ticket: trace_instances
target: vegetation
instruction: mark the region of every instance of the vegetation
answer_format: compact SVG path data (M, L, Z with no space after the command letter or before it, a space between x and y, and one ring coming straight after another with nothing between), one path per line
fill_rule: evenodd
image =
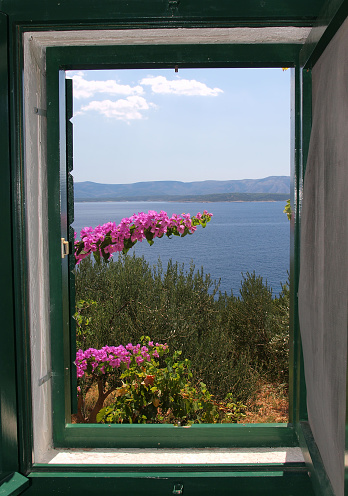
M152 267L142 258L121 254L116 259L108 263L94 264L89 258L82 260L76 268L77 332L77 347L83 350L130 343L140 343L143 337L149 335L155 342L167 344L173 355L163 359L147 362L145 369L125 370L112 378L103 374L103 384L90 374L89 385L82 383L85 392L99 382L99 398L111 389L123 388L123 394L113 392L113 403L102 410L97 418L103 422L194 422L237 421L242 411L241 404L249 401L262 383L288 384L289 287L285 284L280 296L274 296L271 289L263 279L254 273L243 274L239 296L219 292L219 284L201 270L196 271L193 263L186 271L183 265L170 261L165 269L160 261ZM177 381L170 395L166 375L169 370L175 370ZM81 398L80 421L88 421L90 413L83 412L85 398ZM146 376L153 376L157 378L150 388L145 383ZM167 397L176 398L168 403ZM104 398L95 411L101 408ZM139 401L143 402L139 410Z
M292 216L291 201L289 198L286 203L286 205L284 209L283 213L286 213L288 220L291 221Z
M78 374L80 378L78 416L80 422L125 423L174 423L184 425L195 423L235 422L243 416L242 410L244 405L234 403L228 394L224 403L214 401L205 384L201 382L195 386L191 383L192 375L189 359L181 359L181 351L176 351L171 355L164 357L170 351L166 344L153 343L149 337L142 337L140 344L116 347L100 350L88 350L84 353L80 352L77 360ZM93 383L98 385L98 397L90 412L86 408L86 395ZM102 408L104 401L111 393L115 393L111 404Z
M139 241L147 240L151 247L154 243L154 239L159 238L177 236L182 238L195 232L198 226L206 227L207 223L211 220L212 214L204 210L202 215L199 211L196 216L191 217L190 214L173 214L170 219L165 211L158 212L150 210L148 213L142 212L135 214L128 218L123 218L119 226L114 222L108 222L95 228L86 227L80 231L81 240L76 239L74 244L75 252L75 263L78 264L83 259L93 255L95 261L99 264L102 258L106 263L114 252L121 252L125 254Z

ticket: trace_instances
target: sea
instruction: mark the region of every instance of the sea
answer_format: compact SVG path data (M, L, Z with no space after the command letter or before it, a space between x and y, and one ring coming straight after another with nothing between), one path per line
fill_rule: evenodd
M202 266L204 272L220 283L219 290L238 297L243 274L255 272L259 276L271 287L274 296L278 295L282 286L288 279L290 251L290 225L284 210L285 202L231 202L197 203L159 202L77 202L75 206L75 220L73 225L78 237L82 228L88 226L95 227L110 221L118 223L124 218L139 212L148 212L149 210L164 211L170 216L174 213L189 213L193 216L206 209L214 215L204 230L200 225L194 234L181 238L177 237L156 239L152 247L145 241L136 244L129 253L135 252L137 256L142 256L153 266L160 256L164 269L171 258L188 268L193 263L198 271Z

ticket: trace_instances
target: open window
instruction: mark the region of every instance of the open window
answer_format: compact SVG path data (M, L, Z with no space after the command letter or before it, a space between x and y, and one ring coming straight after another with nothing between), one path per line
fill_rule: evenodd
M51 13L47 12L34 14L36 20L25 21L25 14L16 13L11 10L11 17L4 16L4 26L11 25L10 38L12 53L8 73L3 72L2 83L8 79L11 83L11 117L13 137L13 162L14 168L13 205L16 232L18 236L14 253L20 257L15 272L20 282L16 286L17 303L16 310L19 349L28 360L22 368L18 363L19 386L25 386L26 394L19 392L20 411L26 413L21 417L28 417L28 421L21 419L21 433L25 438L19 447L22 457L30 472L31 450L32 445L30 439L31 425L34 430L34 462L43 460L41 449L45 450L52 443L52 431L50 421L53 411L55 419L62 420L61 424L55 424L56 431L55 438L56 444L68 445L65 441L66 433L70 426L65 423L64 411L58 411L65 402L55 404L53 409L50 404L53 386L54 395L64 397L62 382L65 367L51 369L50 364L51 351L57 346L57 352L62 352L62 325L53 336L52 347L49 342L50 332L50 311L56 332L55 317L61 318L62 313L61 294L61 266L58 273L54 264L49 268L47 244L48 239L55 239L52 248L58 259L61 254L60 245L57 251L55 243L62 237L60 232L52 238L48 231L54 228L58 218L59 227L60 201L56 194L60 187L55 174L59 167L56 161L57 150L56 145L60 138L54 130L53 141L50 140L48 154L46 148L45 113L52 101L56 104L60 97L56 95L58 70L76 67L81 60L81 67L113 64L117 67L121 60L114 55L118 50L114 45L122 45L121 50L129 44L133 44L127 59L129 64L151 64L157 59L164 63L167 57L160 55L171 49L167 45L173 42L173 38L185 45L189 44L196 45L197 50L192 60L199 60L199 52L202 47L197 47L197 43L210 44L204 29L199 29L201 38L187 41L180 37L184 29L167 29L164 47L157 48L161 30L144 29L141 34L141 27L150 28L148 18L141 18L139 13L127 11L128 17L116 18L114 10L111 25L92 23L87 25L93 29L86 34L82 31L86 25L80 22L77 11L73 21L69 25L58 21L50 25ZM301 48L308 31L303 39L292 42L281 37L274 42L251 45L250 39L244 47L238 46L238 41L227 37L221 43L229 43L229 57L216 57L217 63L222 64L276 65L280 67L295 67L293 81L293 112L295 125L292 133L293 143L292 198L294 198L295 236L291 244L292 256L292 297L293 309L292 320L293 340L291 377L293 412L290 419L295 423L299 440L307 451L309 461L307 466L316 479L320 478L319 470L325 474L320 458L320 453L312 455L317 449L314 441L311 447L311 428L322 454L326 453L335 467L339 467L335 460L343 461L342 454L337 452L337 457L332 457L332 449L327 450L325 444L329 436L317 436L318 431L330 433L325 424L327 419L321 411L313 423L313 416L307 427L307 439L303 439L306 435L306 426L300 425L300 420L306 420L306 403L300 342L297 323L297 279L299 272L299 222L303 188L301 183L307 154L310 130L310 98L312 85L310 68L315 63L333 34L344 19L344 13L340 8L337 14L324 23L324 29L313 29L307 43ZM64 45L69 48L70 54L55 53L60 62L48 61L48 78L49 92L53 91L53 99L46 103L46 66L45 61L46 47ZM155 30L156 40L151 40L157 47L152 52L152 56L147 58L142 55L142 45L138 51L134 44L150 43L148 33ZM186 20L186 16L172 19L156 17L156 26L184 27ZM175 49L181 53L168 58L170 65L183 61L193 47L185 48L176 45ZM319 389L314 390L313 383L309 383L310 393L315 393L319 406L326 389L321 387L334 383L324 379L319 382ZM313 72L313 88L317 87L319 78L326 85L327 79L319 76L332 74L331 65L324 64L323 71ZM267 429L263 440L255 432L260 434L263 430L255 429L252 444L259 445L263 443L271 444L268 434L273 431ZM95 48L89 47L89 58L83 57L79 48L75 49L72 44L96 44ZM216 52L216 47L203 47L205 52L204 63L210 63L211 52ZM309 325L306 334L315 341L316 329ZM56 274L58 290L51 286L51 295L49 291L49 282ZM24 85L20 73L23 67L21 63L22 47L24 47ZM128 26L132 27L129 31L137 36L137 41L124 35ZM31 354L32 362L30 367L30 352L25 347L31 332ZM326 51L327 57L332 59L332 53L340 52L334 44L334 48ZM17 442L13 435L12 451L17 459ZM330 436L330 440L343 439L341 430L336 429L337 436ZM100 32L103 27L115 30L109 34L109 38ZM209 18L208 24L221 27L222 22ZM243 22L241 17L222 21L223 23ZM104 474L105 487L114 487L115 479L108 482ZM196 26L197 21L188 16L188 27ZM68 9L58 15L60 19L68 19ZM337 88L325 93L330 97L338 95ZM32 377L31 390L27 382L29 382L27 372L30 368ZM325 133L319 130L319 142L324 143ZM331 143L341 143L330 132ZM10 364L14 376L15 370L9 356L5 362ZM315 464L315 456L320 470L311 467L311 463ZM103 61L100 54L104 49L108 52ZM51 119L56 117L57 105L53 114L48 110ZM41 477L42 485L47 484L48 477ZM336 357L328 349L324 356ZM49 197L47 197L47 171L49 182ZM236 445L236 435L228 446ZM5 186L11 183L5 173ZM306 366L313 354L308 354L306 358ZM88 439L85 430L81 434L81 438ZM49 205L49 223L47 223L47 205ZM244 429L243 435L244 441L249 436ZM64 478L57 475L55 479L57 483ZM140 54L137 60L133 58L135 52ZM96 487L101 479L94 478ZM55 122L54 129L59 129L59 123ZM329 487L324 479L323 489ZM216 37L210 45L214 44L220 37ZM31 402L33 406L33 417L30 410ZM304 21L300 21L298 16L296 21L303 25ZM85 480L92 481L94 474ZM32 402L27 400L32 392ZM72 483L73 478L68 478L68 484ZM33 33L26 33L27 29L32 29ZM342 41L341 34L335 40ZM315 403L309 403L309 407L315 407ZM109 18L105 8L105 19ZM55 10L52 18L57 19ZM25 188L25 195L19 190ZM317 248L311 243L310 249ZM190 29L190 34L194 33L195 29ZM107 45L113 45L111 51ZM22 90L24 103L22 108ZM336 474L330 468L330 474ZM258 483L261 477L255 477ZM5 96L5 107L8 100ZM13 311L11 306L8 315ZM279 22L272 17L274 23ZM284 18L280 24L284 26ZM61 30L59 34L53 30ZM281 45L283 39L286 46ZM318 188L313 189L315 195ZM11 277L11 269L7 274ZM251 24L250 18L246 25ZM315 43L320 37L320 43ZM341 100L337 98L338 106ZM331 464L326 464L328 470ZM105 48L99 47L104 43ZM27 226L23 225L27 219ZM317 377L314 384L318 384ZM324 315L330 315L329 311ZM78 438L76 430L74 434Z
M161 68L179 66L184 67L232 67L238 65L231 57L228 46L198 46L137 47L136 51L131 47L124 46L113 49L106 47L97 50L93 47L47 48L47 85L48 117L47 137L50 162L48 171L49 199L58 199L48 203L51 317L53 428L55 446L70 447L88 446L95 447L191 447L216 446L223 447L255 445L257 438L263 446L293 446L295 442L295 435L291 424L269 425L257 424L245 426L241 424L207 424L193 425L188 429L172 425L95 425L71 424L71 414L76 408L74 393L74 379L75 371L72 362L75 353L71 330L71 317L74 311L71 307L73 300L73 281L71 277L71 269L74 263L72 256L61 258L64 247L61 243L62 238L69 243L71 251L73 240L70 225L73 219L72 206L65 192L72 187L69 175L71 168L71 154L69 142L70 129L67 99L68 91L65 80L65 71L70 69L97 68L152 68L154 62ZM269 66L264 59L259 66ZM59 224L63 230L59 232Z
M68 72L67 77L72 77L76 87L74 129L75 225L78 239L81 229L131 217L135 213L153 211L179 215L183 212L194 215L207 209L214 215L204 230L200 225L192 236L155 239L151 249L145 239L124 255L117 252L105 267L84 259L76 268L76 299L78 306L77 349L85 350L138 343L147 334L154 342L167 343L170 351L162 359L161 368L177 349L191 364L183 367L177 379L185 389L184 396L178 393L175 400L167 400L168 383L153 363L144 362L153 386L143 384L145 370L140 370L133 387L125 369L121 380L119 369L84 373L79 380L79 407L73 422L97 423L96 410L104 398L108 405L108 423L214 423L286 422L286 401L288 366L288 289L279 297L289 269L289 221L282 211L289 196L289 134L290 72L279 69L186 68L142 69ZM232 180L272 176L258 181L284 187L285 193L228 193L228 188L245 185ZM256 419L256 411L244 418L239 405L249 403L262 383L262 407ZM193 378L186 377L190 366Z

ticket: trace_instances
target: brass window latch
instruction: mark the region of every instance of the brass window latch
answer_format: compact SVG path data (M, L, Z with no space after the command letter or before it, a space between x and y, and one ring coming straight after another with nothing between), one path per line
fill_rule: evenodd
M66 238L61 238L61 258L64 259L65 257L65 256L69 255L69 242L64 239Z

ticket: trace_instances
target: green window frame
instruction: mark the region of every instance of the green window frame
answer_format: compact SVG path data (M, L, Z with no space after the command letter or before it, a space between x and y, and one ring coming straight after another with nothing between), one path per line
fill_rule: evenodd
M102 46L68 46L47 48L47 164L49 239L49 259L52 377L53 441L54 447L96 448L172 448L233 447L289 447L298 445L294 423L306 419L306 412L298 407L304 403L301 399L305 393L304 379L301 364L301 351L296 312L298 241L292 227L291 244L291 298L290 341L293 345L290 351L290 424L213 424L192 425L189 429L171 425L113 425L71 424L72 400L71 375L72 359L69 306L69 263L62 270L61 257L61 209L67 209L66 199L60 197L61 173L67 170L66 135L66 109L65 70L154 68L195 67L293 67L292 88L292 198L293 210L298 217L294 202L298 202L299 174L299 158L295 151L299 145L301 137L299 126L301 77L297 62L301 45L286 44L278 45L232 45L226 44L191 45ZM295 226L298 230L298 223L295 218ZM68 224L64 228L67 233Z

